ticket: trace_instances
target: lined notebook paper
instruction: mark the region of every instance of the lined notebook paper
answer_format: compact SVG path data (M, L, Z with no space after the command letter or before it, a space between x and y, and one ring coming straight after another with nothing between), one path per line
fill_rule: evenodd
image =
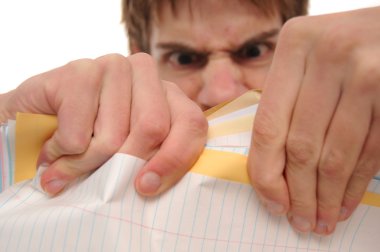
M39 172L34 178L15 185L0 194L0 251L178 251L346 251L378 251L378 241L380 237L380 181L372 179L363 202L348 221L340 223L332 236L322 237L312 234L300 234L293 231L285 217L271 216L260 204L253 189L249 184L245 166L255 105L249 104L243 99L244 103L238 102L228 104L209 115L210 131L206 149L191 171L173 188L157 198L149 199L142 197L135 192L133 184L135 174L146 162L130 155L117 153L104 165L88 177L84 177L72 184L64 193L54 198L47 197L39 186ZM230 127L232 122L239 123L233 131ZM253 93L245 97L251 102Z

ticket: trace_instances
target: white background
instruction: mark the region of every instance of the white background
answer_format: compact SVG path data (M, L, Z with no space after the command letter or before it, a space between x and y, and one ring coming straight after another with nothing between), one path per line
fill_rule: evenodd
M87 57L92 58L105 54L115 52L128 55L127 42L124 30L120 23L120 0L0 0L0 94L18 86L22 81L31 76L64 64L71 60ZM380 0L311 0L309 14L314 15L347 10L370 6L380 5Z

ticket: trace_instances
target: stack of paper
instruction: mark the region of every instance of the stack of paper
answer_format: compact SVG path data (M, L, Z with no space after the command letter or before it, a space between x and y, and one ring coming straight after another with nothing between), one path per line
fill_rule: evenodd
M109 161L88 177L78 180L59 196L54 198L47 197L39 187L39 173L32 179L13 186L0 195L0 251L171 251L301 251L378 251L378 241L380 237L380 182L374 179L368 187L368 191L363 202L348 221L339 224L334 234L327 237L322 237L312 234L299 234L292 230L285 217L276 217L269 214L260 204L252 188L248 183L246 164L252 124L257 98L255 93L251 92L234 102L224 105L209 115L210 131L206 149L191 171L173 188L157 198L151 199L142 197L135 192L133 182L136 173L146 162L130 155L117 153Z
M14 135L15 125L15 121L9 121L4 124L0 124L0 192L14 183L13 173L15 156L14 144L16 142L14 141L15 137Z

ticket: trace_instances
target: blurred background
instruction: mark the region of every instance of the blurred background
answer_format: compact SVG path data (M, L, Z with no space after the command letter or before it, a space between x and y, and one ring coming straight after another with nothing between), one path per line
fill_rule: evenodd
M0 0L0 94L14 88L27 78L34 75L62 65L72 60L82 58L94 58L104 54L117 52L128 56L127 41L124 30L120 23L120 12L121 0L10 0ZM309 11L310 15L316 15L380 5L380 0L310 0L310 6Z

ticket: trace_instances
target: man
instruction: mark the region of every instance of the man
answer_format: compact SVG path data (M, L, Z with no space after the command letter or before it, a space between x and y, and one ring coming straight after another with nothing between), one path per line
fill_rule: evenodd
M124 12L133 7L134 13L149 8L140 18L149 24L138 34L129 26L131 52L145 51L150 53L157 62L160 78L153 63L147 55L137 54L126 59L116 55L106 56L92 61L82 60L27 80L20 88L1 97L1 119L12 117L16 111L23 111L58 114L60 128L45 145L39 162L49 167L42 177L42 186L53 195L58 192L71 180L83 173L96 168L116 151L125 152L150 160L136 178L136 190L145 195L156 195L173 185L189 168L201 151L205 138L205 122L200 113L172 84L158 81L162 78L173 81L203 109L235 97L252 88L263 88L263 94L253 130L254 139L249 162L249 171L253 185L267 208L274 214L288 214L290 223L299 231L314 231L321 234L330 234L334 229L337 221L348 218L359 202L371 178L379 168L379 136L378 109L379 84L378 56L380 49L379 8L374 8L317 17L303 17L292 19L280 30L283 23L291 14L285 15L281 12L288 1L197 1L125 1ZM289 13L302 14L304 3L295 1L288 6L299 6ZM180 155L171 157L166 153L173 150ZM137 42L138 35L145 44Z
M352 56L350 50L366 38L366 32L375 32L378 40L379 32L372 28L361 30L368 24L360 16L367 12L374 16L378 9L352 13L294 19L286 25L279 36L280 29L284 22L291 17L305 14L307 1L189 1L141 1L125 0L123 7L131 52L143 51L151 54L156 60L162 78L174 82L204 110L238 96L249 89L262 89L265 81L277 41L281 41L271 72L268 76L259 112L256 119L249 172L254 186L261 195L264 203L273 213L284 214L290 208L289 217L294 226L302 232L314 228L317 233L329 233L334 229L336 219L346 219L358 203L370 178L380 166L367 164L375 159L371 142L379 138L371 135L377 130L370 130L372 118L370 105L363 105L362 88L378 86L372 79L378 80L379 68L370 61L363 66L357 55ZM345 79L350 68L357 68L352 80ZM360 34L358 41L352 40L353 32L351 26ZM374 60L365 52L359 52L369 60ZM369 81L365 75L368 70L371 76ZM348 126L356 128L352 131L347 130ZM316 226L315 219L316 214L318 221Z
M158 64L160 75L163 79L174 82L193 100L204 110L223 102L235 98L250 89L258 89L262 87L272 59L279 32L284 22L295 16L305 15L308 1L259 1L255 0L241 1L200 1L196 0L152 1L132 1L124 0L123 5L123 18L128 34L130 51L133 53L138 52L145 52L151 54Z

